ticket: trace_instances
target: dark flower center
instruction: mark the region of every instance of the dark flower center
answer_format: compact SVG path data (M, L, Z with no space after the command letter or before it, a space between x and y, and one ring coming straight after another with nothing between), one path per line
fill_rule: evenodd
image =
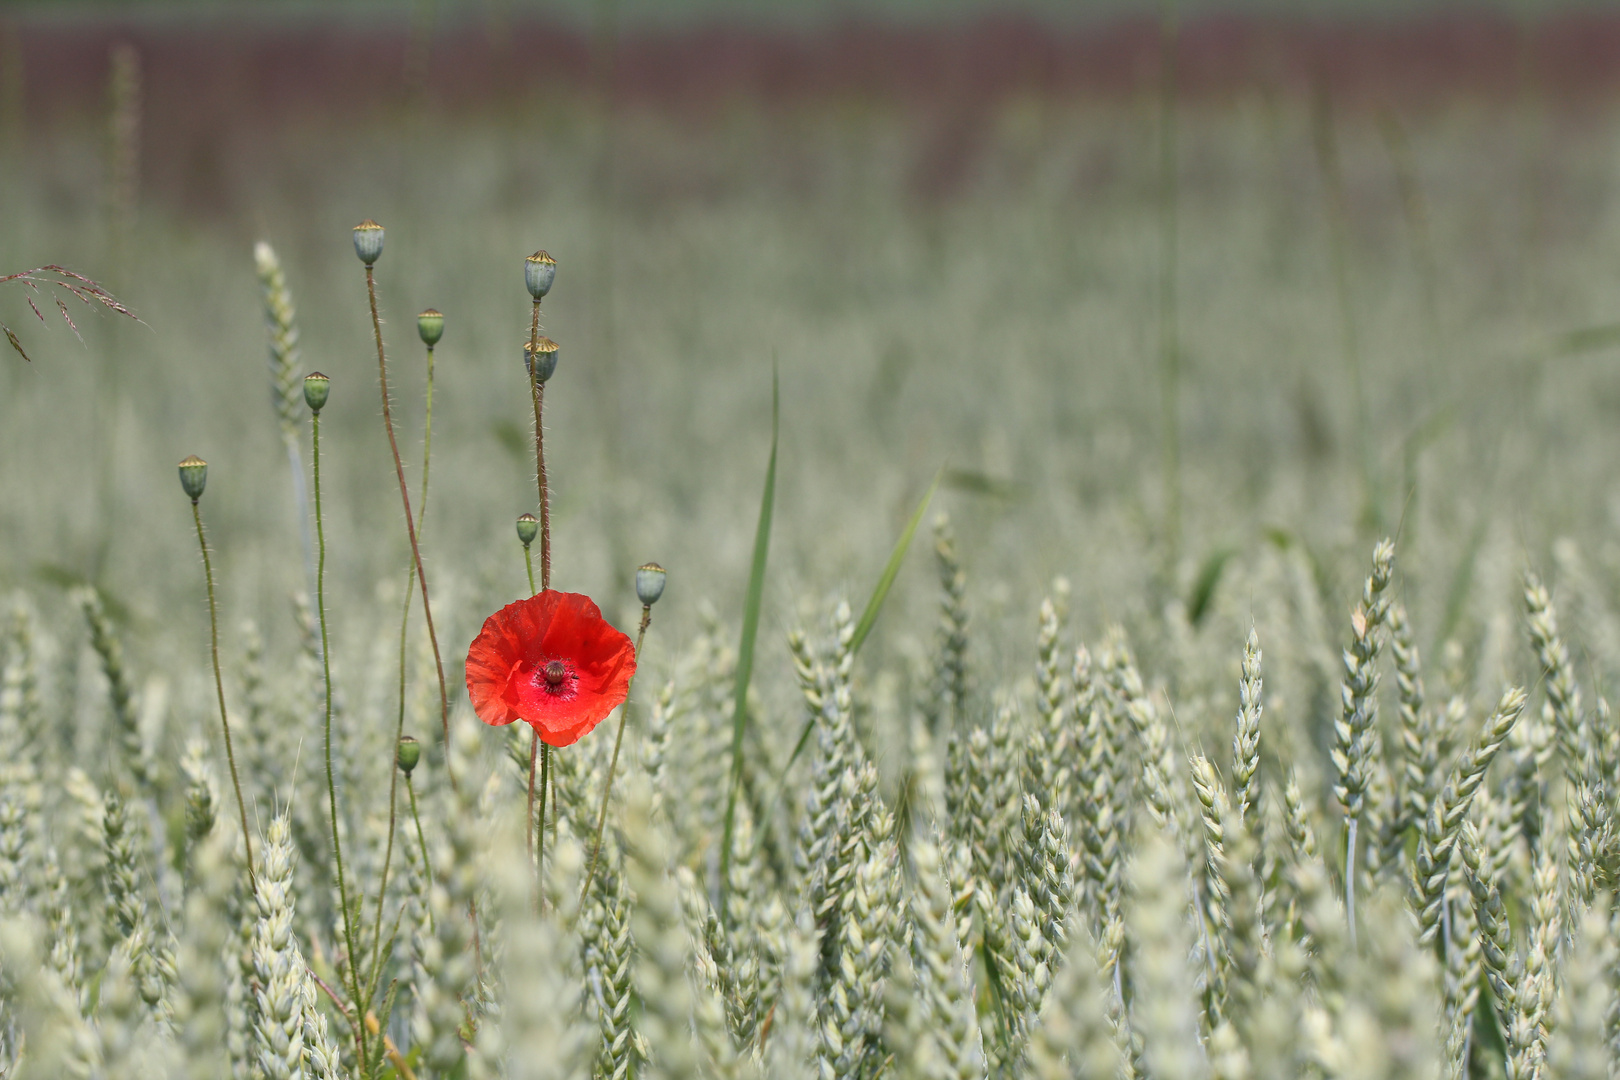
M565 664L560 660L551 660L543 667L543 676L546 683L549 687L554 688L561 686L565 679L567 672Z

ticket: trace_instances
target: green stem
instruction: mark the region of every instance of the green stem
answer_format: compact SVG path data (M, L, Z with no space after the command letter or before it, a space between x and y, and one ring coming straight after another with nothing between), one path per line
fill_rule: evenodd
M418 812L414 787L408 774L406 780L406 787L412 815L416 830L423 863L424 873L426 880L431 881L433 877L432 872L428 847L425 839L425 835Z
M373 266L367 265L365 269L369 304L379 365L379 376L384 422L400 489L409 541L416 575L424 603L424 616L435 659L441 708L442 732L446 749L446 773L453 790L459 790L456 778L451 768L449 752L448 697L443 665L431 611L428 586L420 553L415 522L412 517L407 484L393 426L387 380L386 363L377 305Z
M540 746L540 782L539 799L540 813L536 833L536 849L537 903L543 910L544 902L545 809L547 790L550 778L550 746L540 740L537 731L534 739Z
M251 839L234 754L228 721L219 660L216 601L209 550L200 517L199 501L194 498L192 504L195 525L204 563L209 607L212 663L226 751L242 827L250 885L256 890L256 880L253 862Z
M626 701L620 708L620 718L609 766L607 772L593 840L590 866L581 889L579 902L583 903L594 877L599 860L606 815L617 762L619 758L628 712L629 689L633 682L632 674L632 683L626 687ZM635 656L638 664L646 631L650 623L651 605L644 605L635 647Z
M539 740L538 731L531 727L531 748L528 772L528 815L526 827L527 847L531 860L535 855L535 813L536 783Z
M532 595L536 593L532 560L530 552L530 548L528 544L524 544L523 548L529 587Z
M357 1010L362 1008L351 912L347 893L345 872L338 827L338 813L332 756L332 687L328 629L324 599L324 573L326 558L320 465L319 412L314 410L312 424L312 452L316 531L318 552L317 561L317 614L320 627L324 690L325 771L329 797L329 811L332 841L342 910L345 945L347 952L349 989ZM360 1039L364 1048L368 1036L361 1024Z

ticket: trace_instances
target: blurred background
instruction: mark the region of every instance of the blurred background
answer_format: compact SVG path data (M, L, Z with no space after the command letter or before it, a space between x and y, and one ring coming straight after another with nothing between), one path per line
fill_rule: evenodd
M413 486L419 481L424 359L413 316L442 310L425 555L448 659L457 660L486 613L521 594L524 567L511 522L533 506L522 259L544 247L560 265L542 320L563 358L546 397L559 587L592 593L622 626L635 619L630 571L655 558L672 573L650 649L661 662L706 621L737 623L769 445L772 369L782 380L780 468L761 661L787 691L785 629L818 622L837 596L863 603L908 517L936 474L968 568L985 669L1020 677L1032 662L1036 606L1061 575L1078 636L1123 621L1188 700L1228 689L1249 624L1274 637L1313 624L1301 663L1331 663L1375 538L1398 534L1403 588L1426 647L1463 642L1484 684L1501 675L1519 574L1527 564L1615 595L1620 389L1620 12L1571 2L1092 2L608 0L11 4L0 7L0 271L58 263L105 284L141 321L71 307L80 337L17 283L0 286L0 315L33 357L0 356L0 589L54 612L64 585L101 586L141 665L184 670L179 691L205 704L205 612L191 524L173 464L193 452L211 462L204 512L216 550L229 652L250 617L282 658L297 649L291 598L306 582L293 482L273 402L256 241L274 246L297 310L301 368L333 377L323 462L338 632L362 656L392 632L408 554L380 410L363 275L348 233L367 216L388 229L377 273L402 443ZM921 665L933 632L936 587L925 537L901 577L873 647Z

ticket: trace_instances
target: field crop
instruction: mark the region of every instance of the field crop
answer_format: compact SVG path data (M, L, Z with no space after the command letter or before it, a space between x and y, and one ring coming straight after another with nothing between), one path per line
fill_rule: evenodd
M1009 97L963 119L865 99L682 112L574 96L469 118L420 106L348 127L311 122L179 167L188 179L143 197L117 151L140 136L132 97L113 123L17 134L0 175L0 267L63 264L100 282L140 319L71 308L79 330L33 320L22 284L0 282L0 315L29 352L0 360L0 1071L9 1076L893 1078L1610 1077L1620 1056L1620 735L1604 698L1620 669L1620 544L1616 543L1617 168L1613 103L1442 98L1406 108L1258 90L1165 105L1153 89L1112 99ZM528 724L479 724L462 671L484 619L535 587L590 595L622 632L646 631L627 705L577 742L538 755ZM549 514L538 503L528 344L542 333L561 345L543 402ZM386 225L374 322L350 229L365 217ZM543 246L558 264L543 304L524 288L525 256ZM668 569L667 595L645 604L635 572L650 559ZM546 516L554 559L513 532L522 513ZM319 479L306 374L330 378L319 420ZM429 367L416 312L433 307L445 326ZM207 458L206 490L176 484L176 461ZM391 392L386 435L377 363L384 349Z

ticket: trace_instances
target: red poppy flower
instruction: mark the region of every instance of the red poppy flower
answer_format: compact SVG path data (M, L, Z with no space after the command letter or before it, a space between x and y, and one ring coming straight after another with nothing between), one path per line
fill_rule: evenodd
M477 715L488 725L507 725L518 719L530 724L545 743L559 748L574 743L625 701L636 663L632 641L604 620L597 605L586 595L548 590L508 605L488 618L468 652L466 674L468 690Z

